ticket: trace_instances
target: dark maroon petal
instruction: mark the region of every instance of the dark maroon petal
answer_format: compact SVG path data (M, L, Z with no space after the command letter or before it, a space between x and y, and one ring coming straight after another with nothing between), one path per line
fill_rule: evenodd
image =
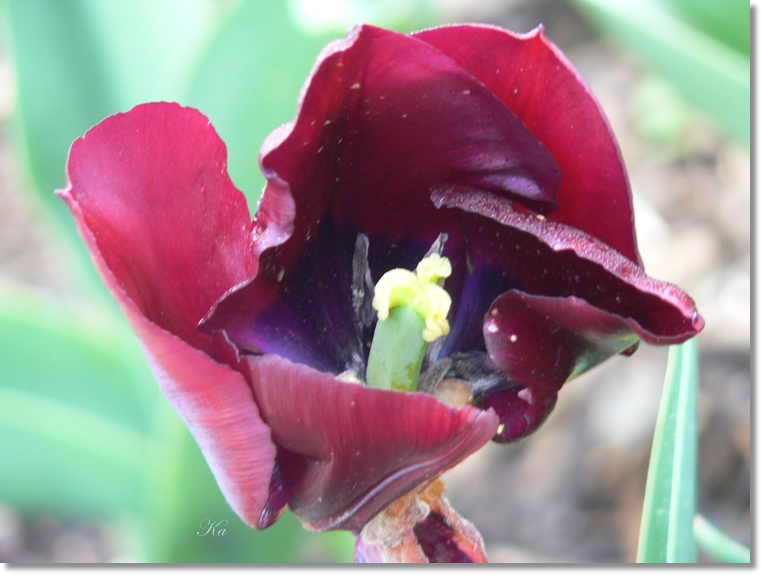
M541 27L527 34L519 35L495 27L467 25L441 27L416 33L415 37L427 42L448 56L482 82L518 116L531 132L551 153L559 167L562 177L556 198L559 208L547 216L551 219L578 228L610 245L632 261L640 263L634 232L632 203L627 175L619 150L607 120L585 82L560 50L546 38Z
M69 186L59 192L72 211L101 275L137 334L162 391L194 435L231 507L250 525L256 525L264 507L276 455L268 427L262 422L249 385L241 374L204 354L219 349L212 337L195 332L195 323L214 300L232 285L252 272L255 263L246 250L248 223L243 197L234 189L225 171L225 148L205 118L195 111L170 104L149 104L105 120L72 145L69 158Z
M365 563L381 562L390 563L487 563L482 536L472 524L457 513L444 496L445 487L442 479L438 478L431 482L423 485L394 501L369 521L357 535L355 550L355 561Z
M227 173L226 148L207 118L196 110L166 103L140 105L129 112L109 117L72 144L68 164L69 187L62 195L70 205L76 202L84 226L92 233L105 263L119 285L147 319L197 348L210 352L213 348L212 338L198 331L196 326L216 300L232 287L252 277L256 271L256 260L250 249L250 218L244 196L234 187Z
M506 375L515 386L484 396L478 403L478 407L494 409L501 419L501 426L494 440L503 442L514 440L535 430L545 419L555 404L557 392L565 382L596 366L606 359L631 347L639 339L625 319L598 309L577 298L552 298L530 295L512 290L497 299L484 322L484 338L490 358Z
M263 145L261 164L268 181L255 223L256 253L261 253L260 272L250 284L242 285L218 305L203 327L207 331L221 330L240 347L258 352L274 353L334 374L355 365L358 355L358 329L348 306L347 251L350 258L355 234L361 231L370 237L370 261L376 278L409 255L379 253L390 246L414 244L411 253L418 258L450 224L447 216L433 207L429 190L457 182L520 198L542 212L556 206L553 197L559 176L552 158L508 108L465 71L425 43L403 35L363 25L324 51L306 85L295 123L274 132Z
M268 528L279 519L288 503L287 497L284 490L279 467L276 462L276 464L271 475L268 497L256 526L259 530Z
M483 395L479 400L474 402L477 407L494 410L501 421L493 440L499 443L505 443L517 440L533 432L543 423L554 407L557 399L557 395L533 396L530 388L515 384L513 386Z
M530 388L533 396L542 397L555 394L564 382L596 366L606 359L623 351L637 342L638 336L631 328L629 322L621 317L601 310L576 297L558 298L535 296L512 290L496 300L484 322L484 339L490 358L511 380Z
M703 327L703 321L690 297L674 285L649 278L641 268L609 246L579 230L526 211L521 211L510 201L469 188L454 188L434 194L436 205L457 209L465 235L469 237L470 259L474 268L499 266L505 269L514 288L529 294L553 297L576 297L601 310L625 319L632 330L648 343L661 344L680 343L697 334Z
M425 518L416 524L413 529L418 544L431 563L470 563L474 562L458 545L455 539L455 532L442 515L433 511Z
M309 527L320 530L333 528L356 529L396 498L461 461L491 439L498 425L496 415L469 407L455 410L424 394L380 390L337 380L332 376L275 356L248 357L257 402L279 448L278 461L285 491L292 511Z
M242 349L256 353L271 353L320 370L338 374L347 370L364 377L365 354L361 326L353 307L352 288L353 256L356 234L338 232L327 222L321 227L321 232L308 243L297 265L287 277L278 257L281 248L265 251L260 260L260 273L251 283L233 291L219 302L201 328L208 332L223 330L229 340Z
M269 182L263 197L287 184L296 204L295 232L283 248L282 260L287 274L310 236L314 236L329 210L336 224L365 232L374 244L375 235L391 241L404 237L424 238L420 242L430 244L443 229L442 222L430 205L429 188L458 182L519 197L540 207L552 207L559 174L552 158L513 114L479 82L446 57L423 42L407 36L369 26L360 26L324 50L305 86L295 123L274 133L262 148L261 163ZM426 213L436 221L424 221Z

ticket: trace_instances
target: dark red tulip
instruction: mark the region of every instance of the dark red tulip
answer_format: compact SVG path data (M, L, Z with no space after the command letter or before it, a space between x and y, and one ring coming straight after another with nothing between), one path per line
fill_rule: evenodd
M69 186L62 192L105 280L139 336L162 389L199 442L231 506L251 525L265 527L275 521L286 504L311 529L360 529L390 503L459 462L490 440L511 441L534 431L547 416L563 383L617 353L631 353L640 339L653 344L679 343L695 335L704 325L691 299L675 286L646 277L637 252L628 179L608 123L579 75L540 30L522 36L487 26L462 25L432 29L409 36L361 25L323 50L303 90L295 120L273 132L263 145L259 162L268 182L252 223L243 197L227 176L226 149L207 119L195 110L168 103L147 104L105 120L72 145L68 165ZM367 305L372 283L393 267L413 269L441 234L446 234L443 250L454 271L444 284L453 299L450 335L430 345L418 393L372 389L362 384L375 320ZM451 520L433 514L409 532L436 557L460 557ZM453 381L471 391L472 403L456 409L441 402L434 390ZM436 533L447 533L450 547L436 546Z

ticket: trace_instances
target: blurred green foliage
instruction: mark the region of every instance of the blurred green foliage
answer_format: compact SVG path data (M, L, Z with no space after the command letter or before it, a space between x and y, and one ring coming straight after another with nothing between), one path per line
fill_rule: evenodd
M650 67L676 86L686 98L715 117L730 135L748 144L750 137L750 7L747 0L619 0L573 0L584 15L618 44L634 52Z

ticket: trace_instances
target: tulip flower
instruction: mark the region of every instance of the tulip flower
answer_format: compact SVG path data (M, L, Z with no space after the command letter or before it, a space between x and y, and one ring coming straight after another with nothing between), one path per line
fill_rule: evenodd
M250 525L262 529L276 521L286 504L308 529L349 529L358 535L357 560L485 561L479 533L448 506L438 476L490 441L514 441L536 430L553 408L561 385L615 354L633 352L640 340L657 345L684 342L704 327L692 300L675 286L647 277L637 251L631 196L625 168L607 121L579 74L539 29L523 36L480 25L446 26L407 36L362 24L323 50L304 86L294 121L275 130L263 144L259 160L267 182L252 222L244 198L228 177L225 146L206 117L196 110L169 103L145 104L102 121L73 144L68 161L68 187L59 192L71 209L100 272L140 340L161 389L193 433L231 507Z

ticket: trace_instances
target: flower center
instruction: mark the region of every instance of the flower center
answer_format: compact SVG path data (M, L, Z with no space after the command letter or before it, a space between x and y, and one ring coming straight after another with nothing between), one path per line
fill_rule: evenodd
M429 343L448 333L450 328L447 316L451 303L451 297L443 288L444 279L451 274L451 266L448 259L437 254L433 254L420 261L415 272L404 269L393 269L382 276L376 285L372 304L378 315L378 319L370 350L366 373L368 386L409 391L416 390L423 360Z

